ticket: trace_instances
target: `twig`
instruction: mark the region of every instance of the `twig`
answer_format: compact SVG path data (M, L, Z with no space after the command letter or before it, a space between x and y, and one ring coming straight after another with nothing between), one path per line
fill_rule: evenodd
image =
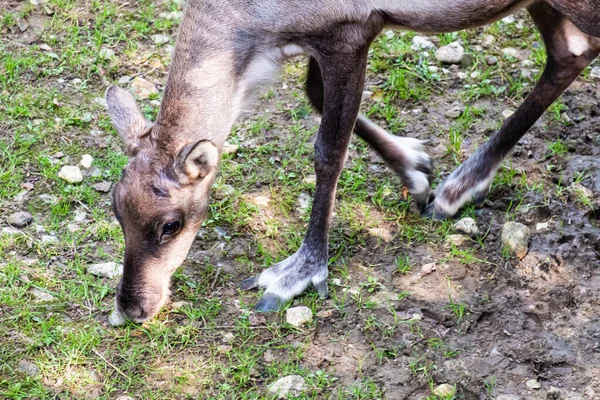
M100 353L95 349L92 348L92 351L107 364L111 367L117 372L121 375L128 380L129 383L131 383L131 378L129 377L125 374L117 367L109 361Z
M216 284L216 283L221 271L221 267L219 267L217 271L214 279L211 286L211 291L213 291Z

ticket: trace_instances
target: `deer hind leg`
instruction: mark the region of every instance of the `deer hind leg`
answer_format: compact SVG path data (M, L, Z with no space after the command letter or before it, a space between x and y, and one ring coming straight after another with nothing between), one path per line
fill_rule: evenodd
M464 163L436 188L432 201L425 209L424 215L436 219L442 219L455 215L463 205L473 199L480 201L484 199L488 192L498 167L504 158L541 115L597 56L600 51L600 39L583 33L572 23L550 5L539 2L527 8L543 37L547 53L547 65L538 83L513 115L507 119L499 131L483 145Z
M360 113L355 124L354 132L376 150L388 165L401 179L408 189L415 201L419 210L423 210L427 203L430 192L430 181L433 171L431 159L428 154L423 151L423 142L415 138L394 136L378 126ZM313 106L320 114L323 109L323 86L321 72L317 60L310 58L306 84L307 95Z

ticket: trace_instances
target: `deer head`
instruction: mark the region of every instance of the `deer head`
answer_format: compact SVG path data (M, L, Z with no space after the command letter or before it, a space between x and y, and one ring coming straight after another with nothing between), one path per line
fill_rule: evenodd
M116 310L129 319L140 322L152 317L157 313L168 298L170 277L185 258L197 231L208 211L210 189L214 180L220 155L218 147L208 139L189 143L184 142L175 150L164 146L153 132L156 128L150 125L143 116L130 93L117 87L110 87L106 94L109 113L116 129L126 144L129 161L112 193L112 203L115 214L123 230L126 245L123 276L117 287Z

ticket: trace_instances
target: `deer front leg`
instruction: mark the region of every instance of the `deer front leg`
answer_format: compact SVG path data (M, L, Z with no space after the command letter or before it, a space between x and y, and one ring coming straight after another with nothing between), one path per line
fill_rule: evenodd
M245 291L259 286L267 289L254 309L264 312L277 310L287 301L300 294L311 284L316 288L321 298L326 298L328 294L327 284L328 268L328 237L337 183L345 161L350 138L359 109L366 65L368 43L358 51L350 53L337 53L317 56L323 77L324 91L324 103L322 120L315 144L315 157L316 187L308 229L302 244L295 254L267 269L257 276L243 281L241 286Z

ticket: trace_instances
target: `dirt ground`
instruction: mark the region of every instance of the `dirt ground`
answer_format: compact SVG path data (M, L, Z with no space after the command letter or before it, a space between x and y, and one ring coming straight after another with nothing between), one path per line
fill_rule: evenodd
M111 212L109 194L91 185L116 182L126 158L100 99L106 87L124 77L144 76L158 91L140 102L148 118L155 117L166 79L177 21L178 3L49 1L29 4L0 0L0 75L1 225L8 228L7 215L24 209L35 216L22 235L4 233L0 242L0 359L0 398L115 398L123 394L138 398L273 398L267 387L283 375L299 374L307 380L307 390L289 398L388 399L600 399L600 81L586 71L520 141L502 167L483 206L468 206L453 220L435 223L421 218L403 192L401 183L366 144L354 137L339 188L330 242L330 298L322 301L311 291L288 306L307 305L314 311L314 321L299 330L285 323L285 312L265 315L250 312L261 293L239 291L238 282L293 253L299 244L307 224L314 179L311 147L319 120L303 94L305 58L292 59L282 70L282 79L260 97L228 140L238 148L225 155L215 187L211 212L185 262L172 281L173 301L154 321L112 329L105 321L113 305L116 279L92 277L85 269L93 262L121 261L124 244ZM490 137L530 90L543 65L543 46L526 13L517 17L462 34L429 36L437 48L458 39L473 59L462 65L443 65L435 60L434 51L409 51L415 34L385 31L373 46L362 112L397 135L423 139L435 165L434 187ZM522 260L509 255L500 242L501 229L507 220L522 223L532 232L527 253ZM101 175L85 170L82 184L62 183L56 174L62 165L76 164L83 153L92 154ZM458 244L449 244L456 220L474 217L480 232ZM434 395L433 389L444 382L456 388L450 395ZM171 44L158 44L151 34L167 34ZM39 300L31 291L40 288L54 299ZM26 360L39 370L33 375L20 368ZM114 57L99 57L98 48L112 48ZM508 47L519 49L518 58L506 56ZM57 237L57 243L42 240L46 234ZM460 109L458 117L448 117L452 108ZM55 203L46 203L43 195L53 195ZM131 88L131 80L120 80L122 86ZM164 22L142 25L149 18Z

